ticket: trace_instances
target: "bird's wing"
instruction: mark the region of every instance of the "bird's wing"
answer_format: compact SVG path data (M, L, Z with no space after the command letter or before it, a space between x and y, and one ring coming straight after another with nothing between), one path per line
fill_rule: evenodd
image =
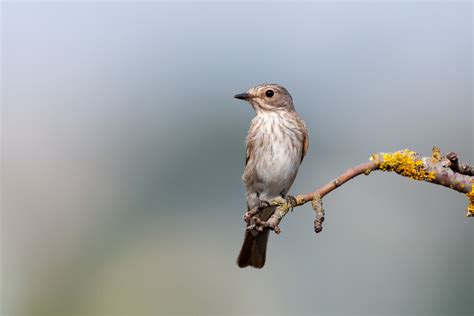
M303 139L303 148L300 163L302 162L308 150L309 146L309 141L308 132L304 123L303 121L304 132Z
M246 167L248 163L251 158L251 154L254 150L254 139L247 136L246 143L246 156L245 165Z
M246 156L245 165L246 167L250 158L250 153L251 151L249 146L247 145L246 152Z

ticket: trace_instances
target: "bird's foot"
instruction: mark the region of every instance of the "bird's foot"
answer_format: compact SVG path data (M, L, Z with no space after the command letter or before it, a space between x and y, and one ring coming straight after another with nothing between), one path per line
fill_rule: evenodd
M245 222L249 223L255 216L256 215L261 215L261 211L266 208L272 205L271 204L271 203L267 201L263 200L259 200L259 202L257 206L246 212L245 212L243 217Z
M252 224L247 227L247 231L252 231L254 230L260 233L267 229L273 230L276 234L280 234L281 232L280 227L279 229L278 225L281 219L273 216L271 216L267 221L263 221L256 217L253 218L253 224Z
M262 232L266 229L273 230L276 234L280 234L281 230L278 226L283 216L287 213L289 208L291 204L285 199L281 197L278 197L269 202L265 201L261 201L260 204L257 208L259 210L269 207L277 207L273 213L267 221L263 221L258 217L254 216L250 218L249 223L252 223L247 227L247 231L253 231Z
M253 216L251 212L249 211L248 211L244 213L243 217L244 221L248 223L252 218Z
M283 195L268 201L261 200L258 205L249 211L244 214L244 220L249 224L247 227L247 231L252 231L261 232L267 229L275 231L278 235L281 231L278 226L283 217L287 214L289 210L293 210L293 208L297 206L305 203L305 196L299 195L295 197L290 195ZM259 216L254 215L260 215L260 212L267 207L276 207L273 213L267 221L262 221Z
M291 212L293 211L294 207L298 205L298 201L297 198L291 195L284 195L283 197L288 205Z
M259 202L258 209L261 210L270 206L271 206L271 202L264 200L259 200Z

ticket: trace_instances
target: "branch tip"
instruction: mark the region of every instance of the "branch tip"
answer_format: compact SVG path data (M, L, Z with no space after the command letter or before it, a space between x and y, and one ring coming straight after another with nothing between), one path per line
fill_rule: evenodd
M472 187L471 192L467 193L466 195L468 198L469 204L468 204L466 216L469 217L474 217L474 178L472 181Z
M323 228L322 224L324 221L325 212L323 206L322 199L320 195L316 194L311 201L311 203L312 207L316 214L314 222L314 229L315 233L319 233L321 232Z

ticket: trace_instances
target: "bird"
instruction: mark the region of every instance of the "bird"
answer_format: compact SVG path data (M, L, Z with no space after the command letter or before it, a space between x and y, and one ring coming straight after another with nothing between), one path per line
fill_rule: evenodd
M287 199L292 197L287 195L296 177L299 168L308 150L309 142L307 129L304 121L295 110L292 97L286 88L281 85L265 83L254 87L243 93L238 94L233 97L247 101L255 111L256 115L251 121L246 140L246 151L245 168L242 178L246 192L247 206L247 211L255 207L278 197ZM269 228L259 232L255 230L246 231L242 247L237 259L237 265L242 268L250 266L256 268L261 268L265 265L267 243L269 235ZM266 207L257 215L261 221L267 221L277 207Z

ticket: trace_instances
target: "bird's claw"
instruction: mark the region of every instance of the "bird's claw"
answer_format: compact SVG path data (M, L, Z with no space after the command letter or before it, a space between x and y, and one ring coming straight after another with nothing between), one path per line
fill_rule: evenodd
M248 211L244 213L243 218L245 222L249 223L255 216L256 215L260 216L261 214L261 210L271 206L271 203L267 201L263 200L259 200L259 202L257 206Z
M276 234L280 234L281 232L281 228L280 230L279 226L269 219L268 221L263 221L258 218L254 218L254 223L250 225L246 228L247 231L251 231L254 230L258 232L262 232L266 229L268 229L273 230Z
M243 217L244 221L248 223L252 219L253 215L248 211L244 213Z
M284 198L286 202L289 206L290 211L292 212L295 206L297 206L298 203L296 198L294 196L290 195L285 195Z
M244 221L248 223L246 230L249 231L263 232L266 228L267 229L273 230L276 234L280 234L282 232L278 226L282 216L290 209L292 210L297 204L297 199L290 195L288 195L274 200L270 202L264 200L260 200L257 206L250 210L244 213ZM285 209L279 213L280 215L273 214L267 221L263 221L260 219L261 211L266 208L270 207L273 206L278 206L277 211L280 207ZM280 213L283 212L283 215Z

